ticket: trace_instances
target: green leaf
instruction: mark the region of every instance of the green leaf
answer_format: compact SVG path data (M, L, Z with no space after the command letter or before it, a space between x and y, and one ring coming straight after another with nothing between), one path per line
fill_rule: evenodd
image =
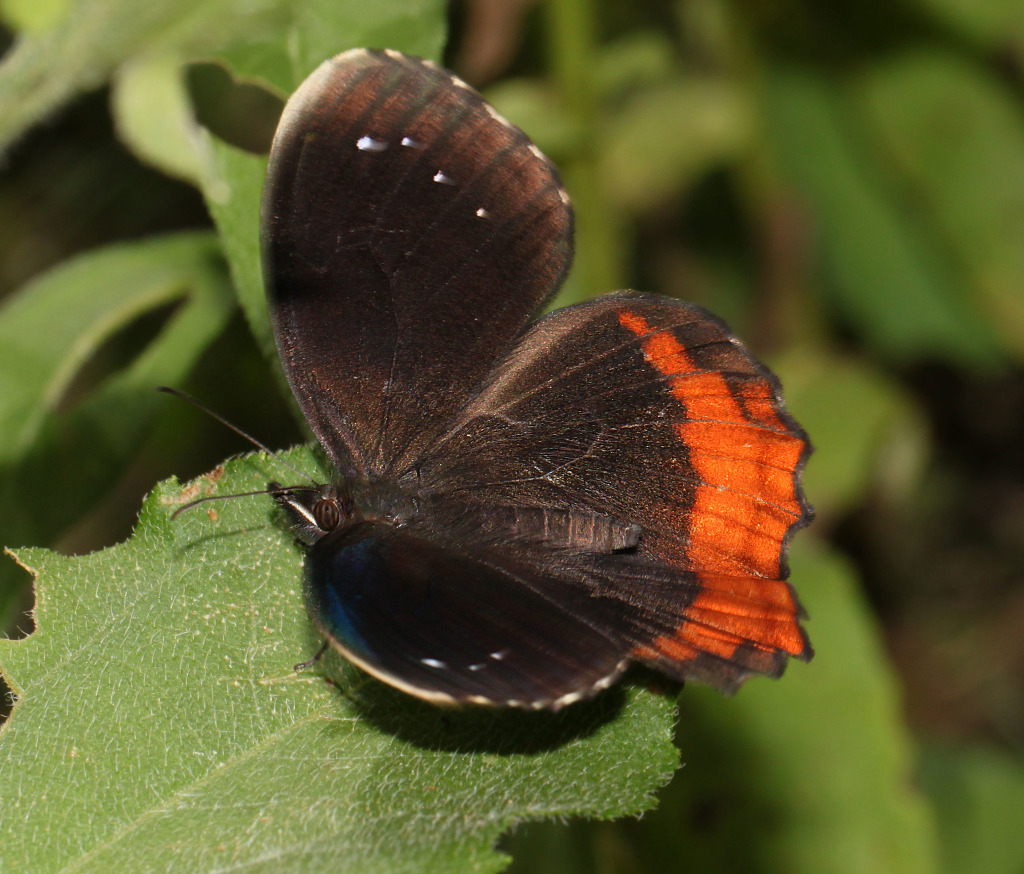
M395 48L418 56L439 59L445 41L447 4L442 0L379 0L371 4L354 0L278 0L279 14L287 17L282 26L265 28L258 33L241 29L216 52L241 77L265 82L283 96L290 94L324 60L352 47Z
M135 54L179 50L186 57L208 54L235 37L243 22L249 34L284 24L275 5L248 0L158 0L142 5L126 0L72 0L66 4L62 17L45 31L22 34L0 64L0 149L11 143L33 125L79 94L98 88L110 79L119 65Z
M935 805L943 850L943 871L947 874L972 874L977 871L989 874L1020 874L1024 869L1024 843L1021 839L1021 813L1024 809L1024 762L1005 753L979 748L951 748L929 747L923 759L922 784Z
M661 86L643 90L617 111L597 137L603 144L600 173L615 203L635 213L650 210L682 195L708 170L733 158L749 144L753 126L752 110L738 90L725 81L703 76L681 77Z
M58 23L66 12L70 0L0 0L0 17L11 29L28 33L44 31Z
M6 545L47 542L103 496L136 452L165 399L152 390L156 385L180 383L235 310L216 240L208 233L190 233L112 247L83 255L49 271L8 299L0 310L0 525ZM112 374L67 410L58 410L81 368L108 339L146 313L170 305L176 305L157 337L123 369ZM6 604L16 590L8 564L0 570L0 619L6 619ZM59 484L60 500L54 501L50 484Z
M19 701L0 733L0 771L18 778L0 781L0 808L17 827L5 835L4 864L13 870L125 872L176 870L422 872L498 871L507 861L491 848L500 833L518 820L574 814L619 816L642 811L677 765L671 700L623 687L557 714L438 709L392 690L330 654L311 671L296 675L291 665L313 653L319 643L300 601L302 552L273 520L272 501L262 496L212 504L171 521L170 514L182 501L217 486L222 494L261 488L281 468L262 456L234 460L185 489L168 481L146 500L135 535L127 543L78 559L37 549L19 550L17 559L37 572L37 630L24 641L0 641L0 665ZM312 452L302 448L287 455L300 468L315 470Z
M73 0L53 26L43 31L23 34L0 63L0 151L73 97L108 82L122 64L134 58L173 54L185 60L217 58L226 61L238 74L261 82L283 94L289 94L322 60L356 45L390 46L433 57L439 54L445 35L445 5L443 0L384 0L371 4L349 0L152 0L141 5L133 0Z
M176 361L169 367L153 365L159 353L151 351L131 379L140 384L156 376L179 377L201 348L223 327L231 307L215 240L207 233L186 233L139 243L117 245L77 257L44 274L7 300L0 313L0 464L9 464L20 457L36 442L46 418L52 415L79 369L108 338L146 312L179 300L187 304L170 323L186 322L189 334L177 330L170 346Z
M601 43L596 49L600 56L592 72L596 90L602 101L607 103L645 87L654 87L679 75L674 54L675 50L672 39L667 32L659 30L626 31L607 43Z
M773 146L784 171L808 201L819 224L826 267L835 304L868 342L890 360L906 362L922 358L950 360L973 367L992 366L1000 360L993 331L961 283L950 255L914 214L904 213L893 200L891 187L881 178L847 105L834 85L805 71L778 70L769 82L766 105Z
M939 229L963 271L978 309L983 310L1005 346L1024 358L1024 184L1024 125L1018 99L980 66L952 53L933 49L912 51L872 69L860 83L859 96L864 112L887 157L894 163L900 185L911 187L913 200Z
M213 199L226 197L224 182L216 177L209 139L195 119L185 81L183 66L179 57L172 53L139 56L122 65L115 76L112 94L113 112L119 136L139 158L165 173L207 190Z
M276 347L270 325L261 267L260 244L260 204L267 163L267 156L254 155L213 139L212 145L216 163L215 177L223 184L215 192L205 191L207 206L214 221L241 305L251 331L268 361L277 360Z
M216 226L224 254L228 261L236 293L250 330L265 359L269 362L282 395L291 406L295 418L301 427L305 427L304 417L299 410L278 359L276 343L271 327L262 271L260 248L260 205L268 157L245 152L216 139L211 139L216 164L215 177L222 181L221 196L217 197L206 191L207 206Z

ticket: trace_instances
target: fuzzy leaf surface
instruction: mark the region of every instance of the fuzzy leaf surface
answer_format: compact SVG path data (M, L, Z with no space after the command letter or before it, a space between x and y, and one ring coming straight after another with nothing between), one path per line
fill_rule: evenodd
M165 482L147 500L131 540L88 557L68 558L40 549L18 550L16 559L37 574L37 630L23 641L0 640L0 665L19 702L0 733L0 771L0 809L20 826L5 835L4 866L34 872L287 871L431 872L500 870L508 860L491 848L501 833L519 820L576 814L607 817L639 813L653 804L652 792L669 778L679 761L672 740L672 702L626 686L557 714L437 709L386 687L332 656L299 675L292 668L319 646L300 599L302 552L276 520L269 498L255 497L205 505L171 521L173 508L201 493L255 490L283 472L275 462L253 455L233 461L187 487ZM313 456L305 448L289 454L290 461L313 472Z

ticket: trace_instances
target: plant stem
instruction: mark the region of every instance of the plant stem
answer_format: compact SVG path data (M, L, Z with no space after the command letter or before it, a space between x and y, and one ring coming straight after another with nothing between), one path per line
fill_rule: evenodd
M592 0L548 0L544 5L548 37L548 65L565 111L570 114L579 137L572 155L563 162L562 173L576 210L576 267L559 303L570 303L625 286L625 263L624 229L610 206L600 174L598 155L599 109L593 74L597 58L596 46L595 7Z

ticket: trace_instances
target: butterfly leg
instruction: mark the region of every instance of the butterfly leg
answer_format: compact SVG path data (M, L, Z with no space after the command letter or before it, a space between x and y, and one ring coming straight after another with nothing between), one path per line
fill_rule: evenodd
M320 660L329 647L329 641L325 639L317 652L311 658L306 661L297 664L293 667L293 671L300 672L308 669Z

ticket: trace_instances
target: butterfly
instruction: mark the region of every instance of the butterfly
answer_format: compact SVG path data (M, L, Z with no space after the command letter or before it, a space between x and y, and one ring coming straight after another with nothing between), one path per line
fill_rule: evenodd
M471 703L554 710L607 688L634 662L731 692L753 674L780 675L789 657L807 661L812 654L786 564L787 542L813 516L800 484L810 442L782 405L779 383L712 314L687 302L621 291L535 318L560 287L573 257L573 215L556 170L535 145L464 82L431 62L390 51L355 49L323 63L287 101L272 147L263 198L261 240L271 322L287 382L336 475L324 485L269 488L299 540L306 545L304 596L311 617L328 642L368 673L418 698L441 704Z

